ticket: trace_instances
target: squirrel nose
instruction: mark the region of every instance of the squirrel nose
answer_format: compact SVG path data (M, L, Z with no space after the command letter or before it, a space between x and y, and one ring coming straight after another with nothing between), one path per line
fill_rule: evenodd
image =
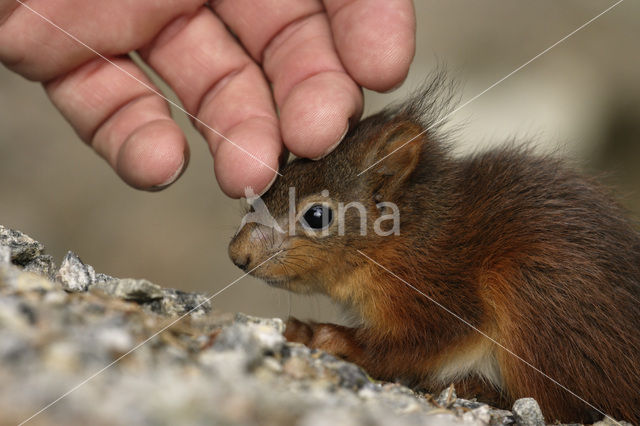
M232 256L232 262L241 269L245 271L247 270L249 265L251 261L251 255L247 253L245 254L239 254Z
M251 245L246 242L246 238L243 237L244 234L239 234L234 237L230 243L228 248L228 252L229 256L233 263L241 269L245 271L248 269L252 259L251 252Z

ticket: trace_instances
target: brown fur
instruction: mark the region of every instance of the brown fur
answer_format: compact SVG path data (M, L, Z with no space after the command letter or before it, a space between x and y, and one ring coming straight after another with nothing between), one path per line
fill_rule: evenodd
M331 203L359 201L368 208L367 236L360 236L356 212L346 213L346 234L340 237L332 224L328 236L308 235L298 228L294 236L282 235L254 224L246 225L231 242L230 253L235 262L250 255L251 261L242 263L247 270L279 250L285 250L253 273L273 284L297 292L326 294L355 312L361 324L355 328L290 320L285 337L327 351L362 365L375 378L400 381L417 388L437 391L454 380L460 395L509 406L517 398L531 396L538 400L548 422L591 422L602 415L521 360L528 362L594 406L617 419L640 423L640 235L619 206L596 184L567 168L561 161L510 146L471 157L455 158L430 130L359 177L357 173L436 122L443 83L438 80L410 102L368 118L350 132L340 147L320 162L297 160L283 168L283 176L263 198L273 216L280 221L287 215L288 187L295 185L299 212L307 198L329 190ZM377 236L373 231L373 222L381 214L374 204L380 200L395 202L400 207L401 233L397 236ZM393 272L400 280L362 256L357 249ZM504 347L499 346L469 326L471 325ZM265 237L250 237L257 228Z

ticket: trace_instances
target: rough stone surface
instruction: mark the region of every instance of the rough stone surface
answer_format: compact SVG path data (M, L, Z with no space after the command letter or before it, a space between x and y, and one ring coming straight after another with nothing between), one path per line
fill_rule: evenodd
M48 277L49 279L54 280L57 273L57 269L54 261L52 256L44 254L45 255L39 255L30 260L29 262L24 265L24 270Z
M99 283L94 285L94 287L110 295L127 300L144 303L163 298L163 292L161 287L148 281L143 279L139 280L133 279L117 279Z
M0 264L7 264L11 263L11 251L9 247L0 244Z
M512 408L516 423L523 426L544 426L545 423L543 415L537 402L532 398L522 398L515 401Z
M7 247L10 253L10 258L13 263L20 265L24 265L37 256L42 252L44 248L42 244L23 233L19 231L10 229L0 225L0 246Z
M593 424L593 426L634 426L630 423L625 421L618 421L613 419L609 417L604 418L604 419Z
M62 288L69 292L83 292L88 290L89 286L96 282L96 274L94 268L89 265L85 265L75 253L69 251L64 258L60 267L56 275L56 279L62 284Z
M158 314L171 316L176 315L183 315L188 313L194 315L205 314L211 310L211 304L207 298L201 294L184 292L179 290L162 288L162 298L152 300L147 305L150 310Z
M494 409L485 404L457 398L454 388L445 389L437 398L415 392L401 385L374 381L359 367L322 352L284 341L284 321L219 312L205 296L162 288L145 280L117 279L96 273L71 253L66 256L57 272L52 274L53 261L42 254L42 246L20 233L9 232L2 227L3 235L11 235L0 247L0 424L44 424L153 425L196 424L305 426L344 425L510 425L518 422L523 425L544 424L535 400L526 399L517 401L513 412ZM15 257L14 247L27 247L22 255Z

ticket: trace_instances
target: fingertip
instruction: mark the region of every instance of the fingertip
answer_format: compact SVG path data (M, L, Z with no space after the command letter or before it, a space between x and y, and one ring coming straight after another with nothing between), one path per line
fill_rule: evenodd
M175 166L175 171L166 179L159 184L152 186L146 189L151 192L155 192L160 191L170 186L180 178L186 169L189 163L190 155L188 145L185 145L186 148L183 154L182 160L176 168ZM167 170L171 169L168 166Z
M301 157L317 159L326 155L338 145L346 133L351 119L357 119L362 111L362 92L347 74L342 72L324 72L305 80L294 87L283 104L281 110L281 124L283 140L290 151L294 154Z
M163 189L175 182L185 169L189 158L189 152L185 137L175 122L169 119L159 119L145 124L130 134L119 149L115 167L117 174L129 185L137 189L156 191Z
M410 66L414 56L414 45L412 42L410 46L405 45L402 50L390 44L380 51L378 55L371 53L361 60L345 60L345 66L349 72L360 85L374 91L383 93L392 91L400 86L405 80L409 72Z
M278 177L282 174L278 171L276 171L271 178L263 188L263 189L258 191L257 194L260 196L264 195L271 187Z
M311 157L312 160L319 160L323 158L329 154L338 147L338 146L342 141L348 132L350 127L349 121L347 121L347 123L341 135L336 141L327 148L324 151L320 156L316 157Z
M415 53L415 15L411 1L389 2L385 0L377 0L365 8L359 6L358 2L354 2L336 12L331 21L332 31L341 60L351 76L362 86L375 91L384 92L394 89L405 80Z
M270 164L265 162L266 166L257 162L249 157L243 158L237 157L227 161L214 161L214 168L216 177L223 192L228 196L232 198L238 198L245 197L249 188L253 194L262 195L269 189L278 176L277 161Z
M216 177L223 192L231 198L240 198L245 196L245 190L250 187L254 194L261 195L268 190L278 176L279 162L282 148L277 127L265 124L263 120L253 119L244 122L229 131L226 135L227 139L218 143L215 149L214 158L214 168Z

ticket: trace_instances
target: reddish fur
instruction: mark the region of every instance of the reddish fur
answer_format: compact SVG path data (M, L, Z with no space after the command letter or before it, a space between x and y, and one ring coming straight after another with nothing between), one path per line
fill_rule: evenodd
M590 422L602 415L505 350L484 340L472 328L432 302L431 298L612 417L640 423L640 235L618 206L597 185L573 172L557 160L509 147L467 158L457 159L431 133L417 139L359 178L356 173L421 132L430 122L418 115L432 107L428 93L411 103L363 121L337 150L318 163L299 160L289 165L264 200L275 216L286 214L287 186L296 185L300 197L329 189L333 200L357 200L367 205L373 221L378 214L374 199L394 201L401 209L401 236L378 237L371 232L360 237L355 217L347 216L347 235L322 238L291 236L291 247L278 260L258 273L267 280L286 277L282 286L294 291L320 291L357 312L362 324L355 328L290 320L285 337L327 351L357 363L378 379L399 380L413 387L437 392L445 385L437 380L437 370L452 359L472 353L483 345L494 353L502 381L495 386L472 374L456 382L458 394L508 406L517 398L531 396L538 400L548 422ZM250 242L247 225L230 245L231 258L250 251L256 264L275 249L266 242ZM357 248L429 297L425 297L358 253Z

